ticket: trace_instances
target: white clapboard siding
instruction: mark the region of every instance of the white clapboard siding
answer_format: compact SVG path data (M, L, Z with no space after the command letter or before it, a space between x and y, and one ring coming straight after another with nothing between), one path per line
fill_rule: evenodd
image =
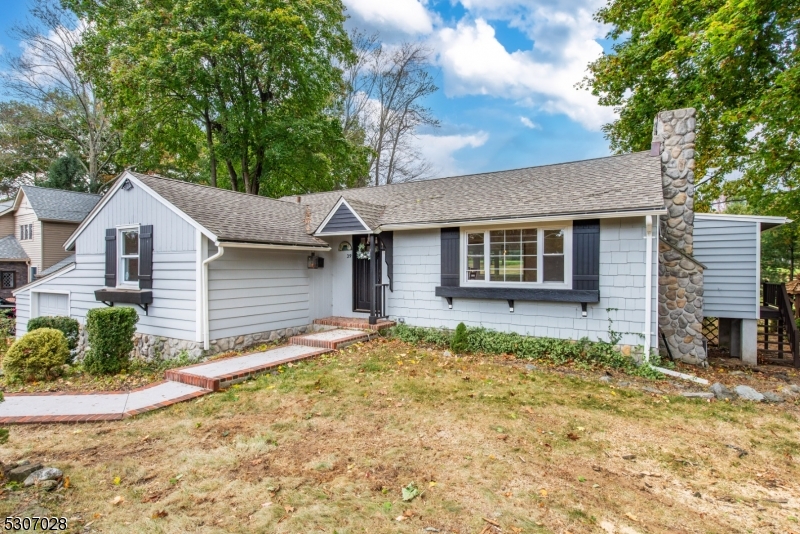
M751 319L758 319L758 279L759 275L758 254L758 232L760 232L760 223L756 221L735 221L728 219L714 219L710 217L696 217L694 225L694 256L707 267L704 271L704 299L703 312L706 317L717 317Z
M154 237L153 278L153 303L149 306L147 316L139 306L133 306L139 314L137 331L144 334L196 341L196 277L197 261L195 228L167 207L136 186L130 191L118 190L78 237L76 244L76 267L36 286L34 291L70 291L70 315L84 324L88 310L105 305L95 299L94 291L104 288L105 244L105 229L131 224L152 224ZM24 335L31 310L29 289L17 293L17 335Z
M307 270L307 253L260 250L249 250L228 248L222 257L209 265L209 304L210 338L215 339L306 325L325 309L330 309L329 298L326 306L315 301L312 308L312 276L326 274Z

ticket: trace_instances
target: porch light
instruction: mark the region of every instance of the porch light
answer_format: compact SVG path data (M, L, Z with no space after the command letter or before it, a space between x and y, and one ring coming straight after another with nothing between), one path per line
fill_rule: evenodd
M581 303L581 308L582 310L581 315L583 318L587 317L588 313L587 312L587 303Z
M324 267L324 258L318 257L313 252L307 259L307 265L308 269L316 269Z

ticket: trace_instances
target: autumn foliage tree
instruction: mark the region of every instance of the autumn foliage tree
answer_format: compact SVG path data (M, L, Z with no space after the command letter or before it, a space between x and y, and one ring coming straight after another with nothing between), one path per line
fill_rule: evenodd
M69 0L65 2L89 23L79 55L83 73L97 84L99 91L114 112L128 152L144 151L150 164L168 158L196 160L202 156L208 161L208 183L254 194L278 195L346 187L366 172L366 149L348 140L343 133L337 106L343 89L340 65L352 60L352 45L343 27L344 9L340 0L204 0Z
M699 188L698 208L706 207L723 192L734 198L747 200L749 206L758 212L794 216L800 215L800 135L800 50L797 45L800 26L800 0L612 0L595 15L597 20L612 27L608 37L617 40L610 52L591 64L584 85L600 98L600 104L615 107L620 118L604 128L613 150L620 152L649 149L653 117L659 110L692 107L698 109L697 168L696 172Z

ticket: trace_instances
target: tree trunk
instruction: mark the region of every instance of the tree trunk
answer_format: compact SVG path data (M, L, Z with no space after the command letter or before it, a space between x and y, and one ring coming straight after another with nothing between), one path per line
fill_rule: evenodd
M237 174L235 168L230 160L231 159L226 158L225 160L231 181L231 188L234 192L239 190L238 183L238 179Z
M210 165L210 175L209 182L212 187L217 187L217 162L214 148L212 124L209 116L208 109L204 109L204 116L207 146L209 151Z

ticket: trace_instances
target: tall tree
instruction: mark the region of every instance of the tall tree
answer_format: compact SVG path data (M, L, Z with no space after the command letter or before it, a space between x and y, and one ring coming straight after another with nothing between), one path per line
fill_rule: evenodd
M44 112L34 106L16 101L10 102L0 102L0 194L4 197L14 196L19 186L41 178L46 174L52 161L58 157L60 146L53 142L51 134L42 135L41 126L50 122L43 117Z
M113 159L119 145L117 133L113 130L103 102L97 96L94 85L78 74L73 50L80 44L85 27L71 12L52 0L36 0L31 10L32 21L14 26L10 34L22 42L22 54L5 57L7 69L2 73L2 83L6 92L21 102L35 109L37 113L27 113L24 128L29 136L38 140L44 139L60 154L70 153L77 156L88 177L90 190L97 191L105 184L104 176L115 171ZM9 118L0 117L0 124Z
M369 35L356 31L351 34L357 56L345 71L345 79L349 89L344 101L343 121L347 132L360 132L371 151L369 167L372 184L377 185L408 181L427 177L432 171L431 165L422 158L414 140L421 126L436 127L440 124L430 109L423 104L424 99L438 90L428 69L432 51L419 43L403 43L396 47L388 47L380 44L376 35Z
M706 207L723 190L764 209L789 209L782 214L800 214L798 191L800 179L800 122L800 51L797 46L800 26L800 0L654 0L612 0L595 15L598 21L611 25L609 37L618 41L612 51L591 64L584 84L600 97L600 104L616 107L620 118L603 128L615 151L643 150L649 148L653 118L659 110L686 107L697 107L699 127L697 137L698 152L696 176L700 185L698 208ZM734 170L742 171L741 179L728 180ZM786 198L777 201L775 195Z
M137 120L119 126L140 145L158 147L191 148L189 157L197 157L196 145L200 139L208 161L209 182L253 194L275 195L330 189L350 185L364 170L365 151L345 139L335 105L342 90L341 70L335 66L350 60L353 51L344 28L343 6L340 0L307 0L288 2L277 0L65 0L90 24L81 52L83 73L97 82L100 93L120 116Z

